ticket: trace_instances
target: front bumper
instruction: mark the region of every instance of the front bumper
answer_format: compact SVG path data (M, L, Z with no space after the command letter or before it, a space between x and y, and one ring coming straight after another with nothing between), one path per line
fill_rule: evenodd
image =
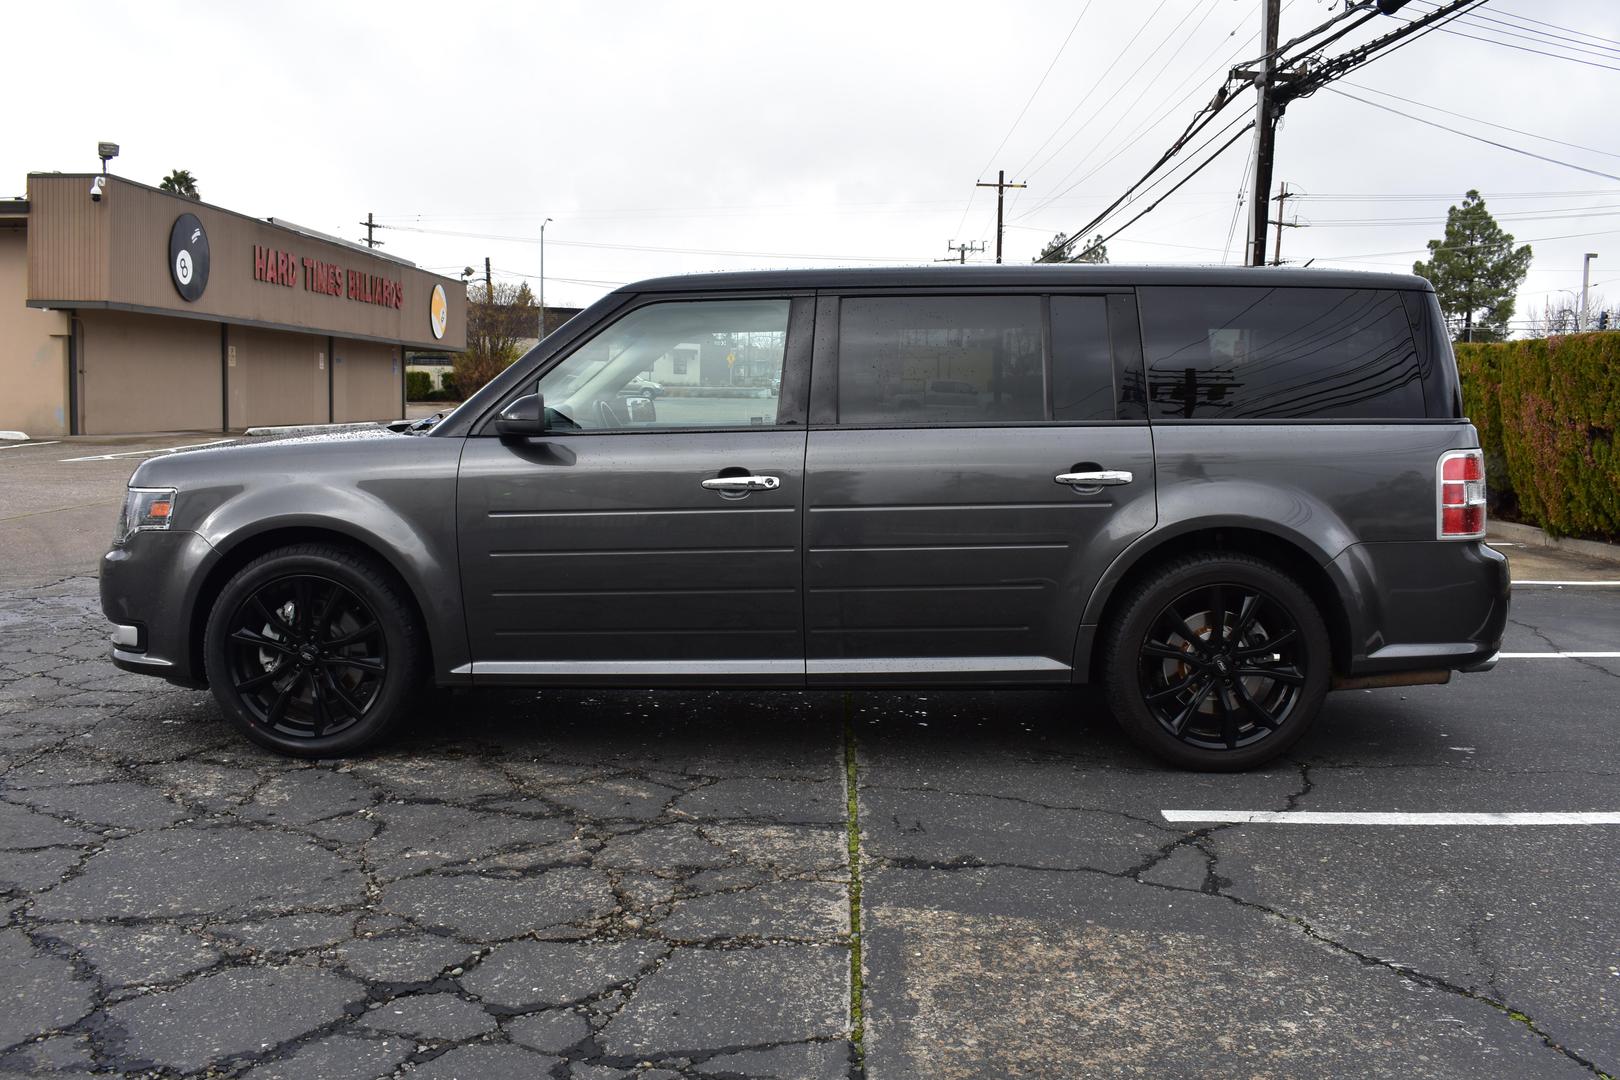
M1493 668L1503 640L1510 601L1510 583L1506 558L1483 542L1433 541L1352 544L1325 568L1345 603L1345 622L1339 666L1351 676L1425 670L1486 671Z
M122 670L155 675L183 685L199 686L205 678L197 662L192 617L196 598L216 553L201 535L189 532L144 531L135 533L103 555L100 566L101 609L113 625L111 661Z

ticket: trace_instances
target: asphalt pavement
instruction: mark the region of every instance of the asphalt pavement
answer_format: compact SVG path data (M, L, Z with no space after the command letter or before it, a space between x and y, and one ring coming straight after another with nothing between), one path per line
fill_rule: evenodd
M459 692L437 694L401 741L350 762L289 762L238 740L209 696L111 669L87 550L100 554L131 459L66 460L158 445L0 451L0 486L9 512L37 504L41 521L0 520L0 928L0 1075L824 1078L1130 1076L1542 1077L1620 1075L1620 896L1613 884L1620 825L1509 814L1620 816L1615 734L1620 568L1508 547L1517 580L1579 583L1517 586L1505 658L1495 671L1435 687L1334 693L1319 729L1274 768L1230 777L1171 772L1135 752L1088 692L895 693ZM15 557L21 529L36 529L32 556Z

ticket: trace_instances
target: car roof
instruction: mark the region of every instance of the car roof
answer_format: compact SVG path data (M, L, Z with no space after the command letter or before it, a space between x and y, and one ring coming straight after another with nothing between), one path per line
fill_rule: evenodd
M1431 291L1430 283L1415 275L1330 269L1102 264L1098 265L1044 264L1034 265L827 268L703 273L653 278L625 285L615 292L625 294L802 289L933 288L1124 287L1158 285L1371 288Z

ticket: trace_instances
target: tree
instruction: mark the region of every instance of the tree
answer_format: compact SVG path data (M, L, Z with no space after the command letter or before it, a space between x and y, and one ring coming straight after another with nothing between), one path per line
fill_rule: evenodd
M199 200L200 196L197 191L196 180L188 170L176 169L162 179L159 186L162 190L195 200Z
M1108 262L1107 250L1100 233L1077 254L1070 254L1079 237L1066 239L1060 232L1041 251L1033 262L1102 264Z
M1533 337L1548 337L1577 332L1581 323L1578 299L1573 292L1567 292L1561 297L1546 300L1540 315L1531 314L1530 331ZM1601 316L1612 307L1603 296L1594 293L1589 295L1586 329L1590 331L1609 328Z
M1463 341L1505 341L1518 289L1526 275L1533 255L1529 244L1514 248L1514 236L1503 231L1486 209L1485 202L1477 190L1468 191L1462 205L1449 207L1443 240L1429 240L1430 261L1416 261L1412 272L1431 281L1456 339Z
M536 337L538 313L532 293L526 283L518 285L502 282L495 283L491 297L482 282L474 282L468 289L467 326L467 349L454 358L453 369L456 389L463 397L471 395L502 372L519 356L519 341Z

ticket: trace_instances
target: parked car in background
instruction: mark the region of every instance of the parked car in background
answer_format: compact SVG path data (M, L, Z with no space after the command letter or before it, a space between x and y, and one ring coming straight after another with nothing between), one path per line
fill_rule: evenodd
M572 320L440 422L412 433L325 436L163 455L138 466L100 584L118 666L212 689L228 717L252 740L287 753L332 757L386 736L429 682L447 686L1050 687L1100 681L1114 716L1141 746L1178 766L1239 769L1274 759L1311 730L1329 689L1434 683L1494 665L1509 604L1506 560L1485 544L1484 467L1434 293L1419 277L1332 271L1139 268L1105 265L743 273L664 278L625 287ZM733 341L775 359L777 398L694 385L653 410L641 374L676 350L719 371Z

